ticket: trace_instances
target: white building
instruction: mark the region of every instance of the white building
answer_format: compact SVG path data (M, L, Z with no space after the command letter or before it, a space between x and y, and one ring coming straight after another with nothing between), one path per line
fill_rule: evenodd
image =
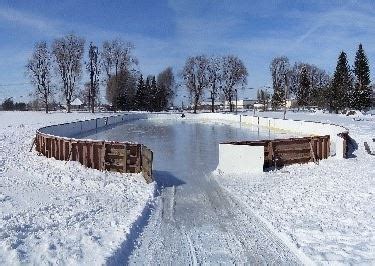
M246 99L239 99L241 100L237 100L237 109L252 109L254 105L257 101L256 100ZM230 101L225 101L224 104L224 109L230 109L229 102ZM234 100L232 100L232 104L233 108L236 108L236 101Z

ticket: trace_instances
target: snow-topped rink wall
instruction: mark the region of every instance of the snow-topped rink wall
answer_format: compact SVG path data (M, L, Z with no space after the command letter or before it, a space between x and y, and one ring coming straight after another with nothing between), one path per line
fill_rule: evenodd
M202 121L215 121L235 123L245 127L255 126L301 134L305 137L285 139L253 141L247 140L238 142L224 143L219 144L219 161L217 169L227 173L262 172L266 167L279 166L295 163L315 162L333 156L337 158L347 158L347 149L348 129L337 125L306 121L288 120L253 116L216 113L186 114L185 118L181 118L181 114L171 113L127 113L118 115L45 127L38 130L36 138L36 150L47 157L52 157L58 160L77 161L86 166L94 169L132 173L142 172L147 182L152 182L152 166L153 156L152 151L142 144L123 142L103 141L75 138L80 135L124 123L140 119L184 119Z
M212 120L234 122L240 123L241 126L255 126L297 133L305 137L284 139L253 141L246 141L223 143L219 144L219 161L217 169L225 173L263 172L265 168L272 167L277 167L290 164L299 163L315 162L330 157L341 158L347 158L347 153L348 137L349 131L344 127L338 125L308 121L282 119L244 115L240 115L216 113L204 113L195 115L187 115L187 119Z
M153 182L152 171L153 153L149 148L141 144L126 142L100 141L96 140L75 138L75 137L86 133L108 128L112 126L129 121L143 118L147 118L147 115L141 114L123 114L121 115L113 116L62 124L54 125L42 128L37 131L35 140L36 150L40 153L49 158L54 158L58 160L71 161L77 161L87 167L99 170L115 171L125 173L138 173L142 172L146 182Z

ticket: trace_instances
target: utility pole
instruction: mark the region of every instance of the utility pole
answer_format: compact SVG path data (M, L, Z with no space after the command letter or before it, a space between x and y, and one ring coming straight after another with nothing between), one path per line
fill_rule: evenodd
M287 105L287 100L288 88L287 79L287 75L286 73L284 74L285 82L284 87L285 85L284 92L284 119L283 117L284 121L286 119Z
M235 102L236 100L235 107L236 109L235 114L237 114L237 103L238 99L237 88L235 90Z

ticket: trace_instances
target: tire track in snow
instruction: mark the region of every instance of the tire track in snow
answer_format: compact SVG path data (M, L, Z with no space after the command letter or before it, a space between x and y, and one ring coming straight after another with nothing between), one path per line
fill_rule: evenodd
M5 171L5 161L6 161L5 157L6 155L4 149L4 145L5 137L3 136L1 137L0 138L0 175L2 175Z

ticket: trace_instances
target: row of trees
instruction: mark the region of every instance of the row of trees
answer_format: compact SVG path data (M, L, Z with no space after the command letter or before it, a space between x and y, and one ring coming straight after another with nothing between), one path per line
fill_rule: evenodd
M274 92L272 98L272 107L276 109L286 104L286 100L292 97L295 98L298 107L315 106L325 106L325 92L330 82L330 77L325 71L313 65L306 63L296 62L291 66L287 57L277 57L271 62L270 67L272 78Z
M71 34L54 40L50 49L45 41L40 42L36 44L33 52L26 66L26 71L30 79L31 83L35 86L37 95L42 99L45 106L46 112L48 112L48 104L53 93L53 68L54 68L59 78L60 87L65 98L68 112L70 112L72 99L77 89L82 73L82 63L84 51L84 46L85 42L83 38Z
M292 67L287 57L278 57L273 59L270 65L270 69L274 93L272 97L272 107L275 109L285 105L287 99L295 98L298 109L308 106L317 106L331 109L329 110L337 112L346 108L352 108L360 110L368 109L371 105L371 101L372 89L370 85L370 73L368 59L360 43L355 59L354 66L351 70L345 52L341 52L338 60L336 69L332 78L323 70L313 65L306 63L295 63Z
M124 70L120 71L117 75L110 77L107 86L107 99L116 109L127 110L159 111L166 110L173 98L174 94L175 82L173 72L171 67L168 67L156 77L151 75L144 80L143 75L135 72Z
M187 58L182 72L182 76L186 87L188 90L192 99L194 107L194 113L196 113L198 105L205 93L209 91L212 104L212 112L214 112L214 107L215 99L221 95L230 103L230 111L233 111L232 101L237 95L237 90L243 87L247 81L248 72L243 62L237 57L232 55L220 57L208 57L204 55L200 55Z
M2 102L1 107L4 111L15 111L13 110L23 111L27 110L27 104L23 102L14 102L12 98L7 98Z
M370 69L368 60L361 43L356 54L353 68L350 67L347 60L347 56L345 52L341 52L339 57L332 81L329 94L329 105L336 113L340 110L347 108L351 108L359 110L364 110L370 108L372 104L372 90L370 76Z
M71 111L71 103L76 95L82 95L89 106L92 112L94 112L94 108L98 101L101 83L106 87L106 98L112 105L115 110L120 109L127 110L137 108L145 109L145 107L134 103L135 98L137 94L137 81L141 75L136 69L138 61L133 54L134 46L132 43L119 40L105 41L103 43L101 49L92 43L89 46L86 62L84 62L85 42L84 38L73 34L70 34L63 37L55 39L49 47L45 41L39 42L36 44L33 52L26 65L26 72L35 88L37 96L43 101L47 113L48 111L48 104L56 91L55 88L59 88L65 99L68 113ZM148 99L159 101L155 109L162 109L166 107L173 96L173 73L171 68L168 68L158 75L158 80L154 95L149 87L141 88ZM84 67L89 77L89 81L84 84L84 89L80 90L80 83L83 73Z

